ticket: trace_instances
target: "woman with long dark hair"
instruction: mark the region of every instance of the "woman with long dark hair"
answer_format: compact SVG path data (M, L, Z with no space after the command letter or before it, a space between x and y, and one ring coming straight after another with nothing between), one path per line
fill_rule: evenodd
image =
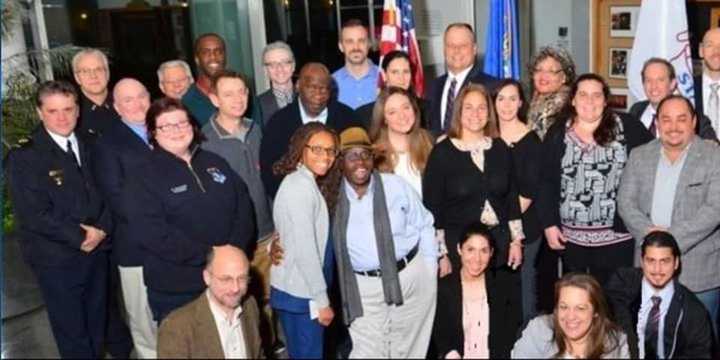
M271 287L270 304L278 316L286 336L288 353L291 358L321 358L323 354L323 340L324 328L332 322L334 315L328 299L328 291L332 278L332 269L334 265L332 243L329 239L330 233L330 218L336 202L341 175L335 159L338 154L339 142L337 136L333 130L319 122L311 122L300 127L291 138L288 151L273 167L275 173L284 177L274 201L273 216L276 228L284 245L283 262L271 266Z
M549 246L556 250L562 250L563 267L566 272L590 272L603 285L615 269L633 265L634 242L618 214L616 198L621 175L631 149L652 140L652 136L639 122L618 117L608 106L609 88L604 79L598 75L590 73L578 77L571 90L571 102L565 112L564 121L557 123L548 131L543 146L542 186L538 202L538 208L541 222Z

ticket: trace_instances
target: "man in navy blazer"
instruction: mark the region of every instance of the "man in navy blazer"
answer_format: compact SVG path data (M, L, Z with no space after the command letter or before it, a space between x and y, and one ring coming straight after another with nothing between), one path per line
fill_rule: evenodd
M260 149L260 167L262 180L269 197L274 198L282 178L272 173L273 164L287 151L293 133L304 124L313 121L319 121L334 129L338 134L343 130L349 127L362 125L357 121L354 110L330 98L331 77L328 69L322 63L308 63L301 69L297 87L298 95L294 102L275 113L265 127Z
M436 135L444 133L449 127L454 100L461 88L470 82L482 84L490 90L495 84L497 79L483 72L482 65L476 61L477 47L473 28L468 23L452 23L446 28L444 39L444 53L447 73L434 79L431 84L429 93L430 111L430 131Z
M110 209L115 225L110 239L112 244L112 265L118 267L110 271L119 271L120 283L131 333L138 358L156 358L156 327L152 319L143 278L143 252L140 242L146 229L139 226L127 212L124 204L126 197L134 195L126 192L126 184L132 177L143 176L135 169L149 157L150 151L145 123L146 113L150 105L150 96L148 91L138 80L126 78L119 81L113 89L114 106L120 118L113 119L103 134L97 141L94 148L93 172L100 192ZM113 297L116 291L111 291Z
M704 35L702 41L699 45L699 54L703 61L703 70L701 75L694 77L694 102L695 108L698 114L704 114L709 118L713 125L716 134L720 129L716 128L716 122L720 122L720 114L711 114L711 109L707 109L710 98L710 92L713 86L720 83L720 28L715 27L708 30ZM716 91L720 92L720 87Z

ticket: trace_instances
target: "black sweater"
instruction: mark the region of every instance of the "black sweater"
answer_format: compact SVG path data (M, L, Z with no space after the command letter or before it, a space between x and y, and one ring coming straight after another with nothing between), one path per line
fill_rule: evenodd
M148 162L141 171L142 176L131 181L127 207L131 221L141 222L145 231L141 243L146 251L144 262L144 275L147 287L156 291L175 292L202 291L205 287L202 277L206 256L212 246L232 244L250 253L251 245L255 243L255 223L252 205L246 185L222 158L215 154L198 148L191 159L191 165L158 147L153 152Z

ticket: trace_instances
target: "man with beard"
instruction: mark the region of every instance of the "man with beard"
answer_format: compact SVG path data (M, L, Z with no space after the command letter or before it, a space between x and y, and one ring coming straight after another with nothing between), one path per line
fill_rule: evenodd
M696 108L698 114L705 114L709 119L716 134L720 133L720 28L716 27L708 30L704 35L702 41L699 46L699 54L703 61L703 70L702 75L694 77L694 101Z
M616 320L624 329L627 335L632 358L657 358L661 359L684 358L711 358L712 330L707 312L695 295L677 280L676 275L679 269L681 260L680 250L676 241L671 234L661 231L656 231L647 235L642 243L640 269L634 268L619 269L609 282L607 290L608 300L613 308Z
M198 75L196 80L182 97L182 103L188 108L192 115L201 127L208 122L211 116L216 112L216 108L209 99L210 90L213 77L224 70L226 65L226 52L225 43L222 37L215 33L208 33L200 35L196 40L194 46L195 58L195 62L197 66Z
M371 102L375 101L378 93L378 84L379 68L367 57L370 47L368 30L359 19L350 19L343 24L338 45L345 58L345 66L338 70L332 75L338 87L338 101L354 109Z
M207 286L207 290L195 300L172 312L161 324L158 337L158 358L190 359L195 358L259 358L264 357L261 350L261 339L259 333L259 312L255 300L250 296L245 297L250 279L249 270L249 260L241 249L231 245L224 245L210 249L203 275L203 279Z

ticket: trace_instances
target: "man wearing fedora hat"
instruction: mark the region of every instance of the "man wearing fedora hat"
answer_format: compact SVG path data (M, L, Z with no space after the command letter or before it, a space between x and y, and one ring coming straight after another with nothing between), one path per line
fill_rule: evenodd
M343 178L336 207L333 225L333 236L344 317L353 345L350 358L422 358L426 356L430 340L436 303L437 244L434 239L433 218L409 183L394 174L381 174L374 171L370 140L364 129L355 127L343 131L340 135L342 158Z

